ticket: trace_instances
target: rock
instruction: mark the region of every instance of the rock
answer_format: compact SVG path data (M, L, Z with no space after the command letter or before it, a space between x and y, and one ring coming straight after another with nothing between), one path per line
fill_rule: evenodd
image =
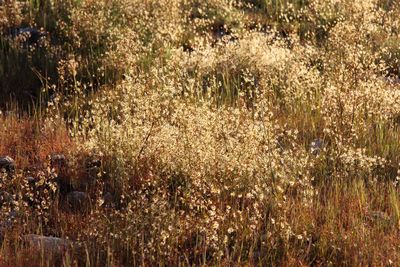
M212 26L212 32L213 36L215 39L219 39L223 38L223 37L231 34L231 33L226 25L221 23L216 23L216 24Z
M5 203L8 203L13 201L13 198L11 194L5 191L0 191L0 206Z
M378 211L370 211L368 212L367 213L367 217L370 221L377 222L381 222L379 223L386 222L390 221L390 217L386 212Z
M310 147L310 151L313 155L317 155L321 153L322 149L324 148L324 144L323 140L322 140L318 138L316 139L315 140L311 142Z
M4 217L7 217L3 220L0 220L0 247L6 234L13 226L16 219L18 215L18 212L14 210L10 212Z
M115 199L113 195L109 192L106 192L103 196L103 202L102 206L104 207L111 208L109 207L114 207L115 205Z
M50 164L52 168L61 168L66 167L67 163L67 161L65 155L61 154L51 154L50 157Z
M85 162L86 172L87 176L85 180L85 185L86 189L87 189L93 186L97 179L100 172L102 163L101 164L101 159L97 157L92 156L88 158L87 158Z
M38 44L44 39L48 36L48 33L42 30L32 27L24 27L20 28L14 28L9 30L10 34L12 38L18 40L25 46L37 45Z
M0 222L0 247L2 246L7 230L7 226L4 226L2 222Z
M5 228L9 228L11 227L18 216L18 212L14 210L10 211L12 212L9 212L5 219L0 222L0 229L1 227Z
M183 43L185 44L182 44L182 48L184 52L191 53L195 51L192 45L187 43Z
M11 210L13 211L9 212L8 216L6 220L8 221L6 222L12 222L10 223L14 222L14 221L18 216L18 212L14 210Z
M229 43L234 42L238 40L238 38L234 36L229 28L224 23L218 22L219 23L215 23L211 28L211 33L212 37L214 40L213 44L214 46L217 42L221 41L224 43Z
M26 178L26 179L29 185L34 185L36 183L36 179L34 177L30 176L29 176L27 177Z
M97 157L93 156L92 156L86 159L86 168L90 169L93 168L100 168L102 164L101 163L101 159Z
M61 260L64 256L73 251L74 247L74 243L65 239L55 237L38 235L33 234L23 235L22 240L24 244L37 251L43 253L47 257L51 257L52 259Z
M400 85L400 78L398 77L391 77L383 76L385 77L381 77L377 78L384 82L391 85Z
M8 213L5 217L7 217L4 220L0 221L0 228L3 229L10 229L13 225L18 216L18 212L14 210L12 210L12 211Z
M73 190L72 181L69 172L68 165L68 161L65 155L53 153L49 155L50 165L51 169L53 169L56 174L56 179L60 193L60 194L64 195Z
M16 168L15 162L11 157L7 156L5 157L0 157L0 169L4 169L6 172L11 173L15 172L15 168Z
M78 191L73 191L69 193L68 193L66 197L66 204L68 205L68 209L71 211L76 212L85 212L89 211L90 207L90 198L88 194L84 192Z

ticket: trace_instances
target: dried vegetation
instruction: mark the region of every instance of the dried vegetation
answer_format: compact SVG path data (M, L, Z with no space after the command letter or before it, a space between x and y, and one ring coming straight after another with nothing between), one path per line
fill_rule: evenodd
M389 0L285 0L172 0L0 1L0 91L3 107L0 123L0 154L16 159L16 170L0 173L0 266L23 266L28 263L39 266L198 266L323 266L400 265L400 191L399 187L400 141L400 4ZM50 251L46 246L59 248Z

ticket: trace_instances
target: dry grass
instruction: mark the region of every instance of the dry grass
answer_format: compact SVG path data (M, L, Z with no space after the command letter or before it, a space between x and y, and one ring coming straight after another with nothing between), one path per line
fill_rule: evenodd
M38 25L49 31L51 38L30 51L3 36L2 55L23 53L42 80L30 117L4 116L0 117L0 155L9 155L17 161L17 172L13 175L3 173L0 179L0 190L12 193L12 202L1 205L1 216L6 217L18 210L12 226L7 228L0 252L0 266L24 266L27 262L39 266L296 266L396 266L400 264L400 200L399 177L400 151L399 118L400 111L399 56L396 40L400 29L400 6L394 1L373 0L357 2L347 0L331 1L231 1L219 0L105 1L39 1L42 7L16 0L0 7L0 30L5 34L14 25ZM51 259L46 253L31 253L32 247L20 242L25 235L34 233L64 238L74 241L74 249ZM74 212L65 204L69 190L86 191L90 198L90 208L82 212ZM50 165L49 154L65 154L67 160L59 165ZM19 69L21 64L7 65L11 57L2 56L0 63L13 71ZM32 187L25 181L27 175L33 175L39 183ZM39 62L29 61L43 52L46 69Z
M48 161L48 156L53 153L57 154L69 154L75 150L74 145L65 126L62 122L56 123L39 121L24 117L19 117L11 115L6 117L2 116L0 119L1 126L0 131L1 144L0 145L0 155L8 155L13 158L21 169L38 166Z

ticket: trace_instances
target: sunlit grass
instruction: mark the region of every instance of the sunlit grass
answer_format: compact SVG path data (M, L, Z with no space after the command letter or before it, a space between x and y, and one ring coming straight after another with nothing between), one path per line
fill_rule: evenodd
M399 54L395 35L399 30L400 7L393 1L318 1L314 0L200 1L135 0L89 1L44 1L11 1L0 5L0 156L13 157L17 167L14 173L0 172L0 266L246 266L279 266L396 265L400 263L399 133L400 93L398 80ZM25 241L29 234L58 237L72 246L51 255L45 245ZM41 28L46 33L42 43L28 45L8 32L19 27ZM67 195L72 191L84 192L90 201L82 210L73 207Z

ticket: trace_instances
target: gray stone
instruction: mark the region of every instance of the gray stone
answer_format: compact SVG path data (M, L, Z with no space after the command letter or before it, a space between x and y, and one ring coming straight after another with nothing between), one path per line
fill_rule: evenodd
M13 209L10 213L9 211L8 218L5 220L8 222L13 223L16 219L18 216L18 212L14 210Z
M52 168L59 167L57 168L65 167L67 162L65 155L61 154L51 154L50 156L50 160L51 166Z
M110 208L115 206L115 199L113 195L109 192L106 192L103 196L103 202L102 206L105 207L106 207Z
M12 195L12 194L9 193L5 191L0 191L0 207L4 205L13 206L13 203L14 199Z
M388 84L393 85L400 85L400 78L398 77L380 77L379 79Z
M0 169L4 169L6 172L11 173L15 172L15 168L16 168L15 162L11 157L7 156L3 157L0 157Z
M32 27L23 27L21 28L14 28L9 30L10 34L10 36L14 39L18 40L26 47L33 45L37 45L41 43L41 41L46 39L48 37L48 33L40 29Z
M88 194L84 192L78 191L73 191L69 193L68 193L66 197L66 201L68 206L69 211L81 212L85 212L89 211L90 207L90 198Z
M86 185L88 188L93 186L97 179L101 169L101 165L102 165L100 157L94 155L87 158L85 162L86 167L87 179L85 179Z
M30 184L35 184L36 180L34 177L30 176L26 177L27 182Z
M65 195L68 192L72 191L73 189L71 181L71 177L69 177L68 170L68 161L65 155L53 153L49 155L50 165L51 168L54 169L56 176L56 180L61 194Z
M38 235L34 234L23 235L22 240L26 245L35 250L42 252L47 256L54 257L61 259L65 255L70 252L71 252L74 246L73 242L65 239L55 237Z
M317 155L320 154L324 147L324 141L318 138L316 139L315 140L311 142L310 147L310 151L313 155Z
M11 230L14 225L14 223L18 216L18 212L14 210L6 214L6 215L4 220L0 220L0 247L4 237L9 230Z
M94 156L90 156L86 161L86 168L90 169L93 168L100 168L102 164L101 161L100 157Z
M7 217L2 221L0 223L0 228L10 228L12 226L16 219L18 215L18 212L14 210L12 210L12 211L8 213L5 217Z
M370 221L379 222L386 222L390 221L390 217L386 212L378 211L370 211L367 213L367 217Z

